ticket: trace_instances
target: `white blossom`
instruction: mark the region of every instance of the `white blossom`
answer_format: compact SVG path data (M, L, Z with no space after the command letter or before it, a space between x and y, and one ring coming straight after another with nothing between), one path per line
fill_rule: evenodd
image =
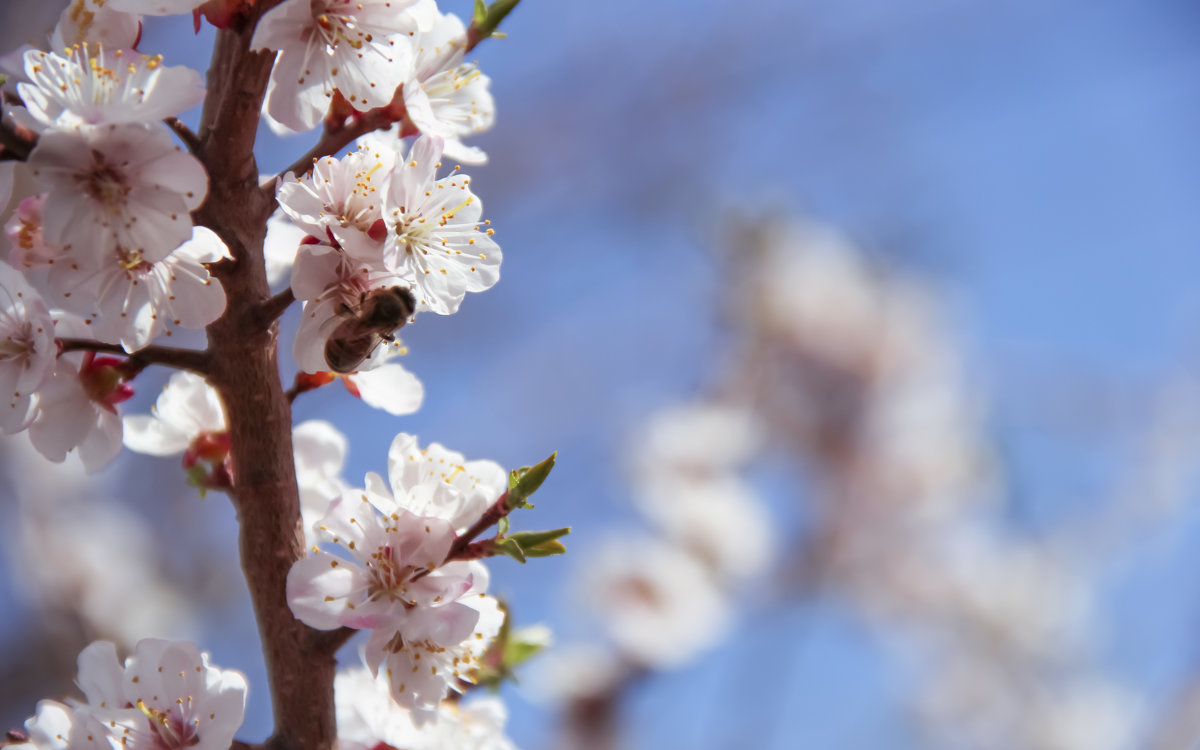
M132 124L113 124L78 132L51 131L42 135L28 162L34 176L46 192L44 235L47 241L99 261L120 250L131 264L160 261L193 235L190 211L198 207L207 193L207 177L199 161L178 149L161 126Z
M305 231L291 222L282 210L276 210L267 221L267 233L264 242L264 253L268 283L274 288L289 276L302 240L306 237Z
M363 110L386 105L412 66L412 48L407 36L432 23L432 17L417 0L365 0L352 4L339 0L286 0L260 18L250 48L279 50L264 108L276 121L297 132L312 129L327 112L335 89L356 109Z
M476 65L462 63L467 44L466 31L461 20L451 13L440 16L431 29L414 37L415 55L414 76L404 84L403 93L407 114L422 133L439 136L445 140L445 156L465 164L483 164L488 157L482 150L462 145L461 138L491 128L495 118L495 104L489 90L490 79L478 70Z
M101 641L91 643L79 656L78 685L84 693L89 711L108 725L114 738L132 750L227 750L243 720L246 695L246 681L240 673L211 666L207 653L201 653L192 643L143 638L122 666L112 643Z
M9 409L0 408L0 430L8 434L24 429L32 419L35 402L31 395L46 382L55 368L57 349L55 342L54 325L48 309L38 293L30 286L21 273L7 264L0 262L0 393L8 395L10 402Z
M348 449L348 439L335 426L325 420L308 420L296 426L293 431L293 445L302 516L306 535L309 535L314 524L327 513L331 503L350 487L341 477Z
M89 320L95 338L110 343L120 343L126 351L133 352L145 347L160 334L172 335L172 326L200 329L215 321L225 311L226 299L223 287L212 278L206 265L231 256L216 233L204 227L193 227L192 237L160 261L151 262L120 247L98 262L88 257L57 263L51 268L49 282L59 295L58 300L62 307L83 315Z
M38 701L35 715L24 722L29 741L7 745L14 750L119 750L120 746L104 724L84 707L73 707L51 700Z
M371 750L381 743L408 750L515 750L515 746L503 733L508 710L497 696L478 697L459 702L444 702L437 708L437 721L421 723L415 720L411 712L392 700L386 679L375 677L366 669L355 668L339 672L335 680L335 693L339 750Z
M48 268L63 252L61 248L46 242L43 234L45 194L38 194L22 199L11 217L5 225L5 233L10 242L9 262L13 267L26 273L40 269Z
M579 590L587 593L586 605L596 614L612 642L631 661L654 668L678 666L714 645L725 634L730 618L730 608L725 596L712 582L708 571L691 556L674 546L652 538L625 537L611 540L591 560L581 579Z
M439 518L449 521L460 533L476 521L507 489L507 474L499 464L489 460L466 461L463 454L449 450L436 442L421 450L416 436L401 432L392 441L388 454L388 483L373 472L367 474L365 492L371 503L385 514L398 507L421 516Z
M292 220L294 224L319 240L331 239L356 262L383 266L384 229L382 218L382 205L389 178L395 167L396 152L384 149L377 141L367 141L343 158L324 157L315 162L311 173L297 179L290 173L280 180L277 192L280 207Z
M325 357L326 345L341 323L358 311L370 294L382 289L410 286L400 274L377 267L352 263L345 254L327 244L303 244L297 254L292 274L291 287L297 299L306 300L293 347L293 356L299 368L310 373L329 371L332 367ZM392 347L376 346L368 357L356 367L359 372L381 366L391 355L389 348L399 349L398 341Z
M164 67L161 56L150 56L123 49L110 50L101 45L85 44L64 50L66 56L32 49L25 54L25 70L30 82L18 82L18 91L30 115L46 127L63 129L110 123L147 123L178 114L196 105L203 99L204 91L200 73L183 66Z
M394 416L402 416L414 413L419 410L424 398L424 387L417 377L397 362L385 361L398 352L395 346L384 347L385 355L383 364L341 377L352 394L357 396L370 406L384 411Z
M471 679L483 650L498 631L503 618L496 602L485 594L488 583L487 569L476 561L444 563L455 537L453 528L443 519L418 516L399 508L387 515L378 512L364 493L350 489L334 502L317 527L320 538L343 546L350 559L340 558L321 550L295 563L288 575L287 598L295 617L318 630L345 627L372 630L366 649L367 663L375 673L382 669L390 677L393 695L401 705L428 714L460 679Z
M63 11L51 37L50 49L64 50L86 42L102 44L109 49L125 49L133 47L140 37L141 25L139 15L116 9L113 0L72 0Z
M481 202L469 189L470 178L462 173L434 180L442 153L442 138L423 136L416 140L410 152L391 177L383 215L388 230L383 261L411 282L420 309L427 309L439 314L451 314L457 310L466 292L482 291L497 283L502 256L499 246L491 239L492 229L483 227Z
M224 409L217 393L201 376L188 372L175 372L158 397L149 415L130 415L123 418L123 439L125 446L136 452L156 456L166 456L186 452L200 436L226 432L227 427Z
M132 396L133 389L124 383L119 360L87 351L66 353L59 356L51 376L37 389L38 409L36 417L29 430L30 439L38 452L53 462L62 463L70 451L76 451L89 473L99 470L119 453L122 442L122 423L116 406ZM87 327L79 318L60 314L55 321L55 331L60 336L78 337L87 335Z

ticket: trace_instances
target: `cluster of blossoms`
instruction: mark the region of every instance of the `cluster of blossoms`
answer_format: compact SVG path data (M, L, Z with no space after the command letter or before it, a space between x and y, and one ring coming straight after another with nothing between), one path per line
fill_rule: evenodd
M702 401L660 410L642 425L629 453L634 505L653 530L614 534L589 555L574 587L588 595L581 605L601 628L605 643L567 646L549 655L541 673L541 690L551 701L566 701L578 709L614 698L634 680L655 671L677 668L700 657L729 634L737 610L756 580L764 576L775 554L766 508L742 474L759 452L762 430L754 414L730 402ZM568 727L572 746L595 747L604 745L592 728Z
M0 429L9 434L27 429L41 453L58 462L75 449L91 471L108 463L122 442L117 405L132 395L121 360L91 353L62 354L54 339L87 339L134 354L179 328L202 329L222 315L226 296L209 269L230 254L218 235L190 220L208 192L202 162L181 148L164 122L199 104L205 94L199 73L135 51L142 15L202 11L218 24L237 2L107 2L77 0L65 12L50 41L62 52L28 49L12 70L22 105L6 109L5 122L37 138L26 163L0 162L0 194L17 196L4 228L10 247L7 265L0 264L3 346L0 356L0 383L9 385L10 408L0 413ZM322 121L348 123L373 107L381 125L344 158L324 157L300 178L289 172L277 180L282 223L291 223L303 237L275 252L276 276L291 268L290 288L305 308L294 351L299 367L318 378L361 371L347 386L369 403L397 415L413 412L421 402L420 383L390 358L397 348L380 345L415 312L454 313L466 292L485 290L497 282L501 255L465 174L436 178L443 156L477 164L487 157L460 139L491 126L494 108L487 77L462 60L469 40L461 20L440 13L431 0L347 3L288 0L263 15L251 46L278 52L263 112L269 121L292 130L309 130ZM412 299L412 309L381 304L389 290Z
M997 519L1004 492L988 452L981 417L934 289L928 282L875 264L835 231L811 224L762 224L741 236L734 282L746 302L736 312L746 351L732 377L743 393L752 394L760 420L816 479L819 521L800 567L857 606L871 622L892 633L898 625L920 637L922 671L914 707L932 736L953 746L1041 750L1126 748L1136 731L1141 708L1124 687L1098 675L1090 659L1087 619L1092 590L1078 573L1078 541L1049 533L1036 539Z
M161 338L210 327L227 311L226 276L241 272L228 227L199 219L210 191L202 138L177 120L207 96L199 73L139 52L142 16L190 13L224 29L255 20L249 51L275 55L261 115L279 134L323 127L327 138L354 132L322 156L262 182L277 207L264 252L270 283L286 287L272 301L282 310L297 299L304 304L292 354L301 371L290 397L340 378L353 395L393 415L412 414L424 400L422 384L395 361L394 332L422 311L452 315L467 294L496 284L502 255L467 176L441 162L484 163L487 155L462 139L491 126L495 112L487 78L463 56L482 37L430 0L289 0L257 6L249 0L72 0L44 48L3 57L20 103L5 107L2 126L31 144L27 154L1 151L0 209L10 252L0 269L0 385L7 385L11 408L0 411L0 432L27 432L35 449L54 462L75 451L89 472L102 467L124 446L150 455L181 455L190 483L202 489L238 489L226 391L214 389L205 362L214 353L162 347ZM492 699L452 707L443 701L476 681L485 656L504 626L504 609L488 592L487 545L497 541L476 538L507 515L510 476L492 461L475 461L401 433L390 446L387 481L373 473L356 489L340 478L348 442L331 424L314 420L294 427L295 476L310 555L296 562L287 579L287 598L295 617L314 628L370 631L362 653L367 667L338 678L338 706L346 746L511 748L502 731L504 708ZM32 747L229 747L243 714L246 682L237 674L217 670L190 644L143 640L122 668L112 644L94 643L80 655L79 682L87 702L43 702L26 726ZM131 382L149 362L179 366L148 415L122 416L117 406L134 395Z
M317 629L354 628L372 631L363 656L374 674L385 674L394 699L422 720L433 715L449 689L460 690L473 679L482 656L500 630L504 616L498 602L486 594L490 575L479 560L451 560L456 541L505 492L507 476L500 466L490 461L466 462L462 456L435 443L422 451L415 437L402 433L394 439L388 457L388 482L374 472L367 475L362 489L347 489L334 499L315 526L318 540L343 547L344 558L314 545L313 554L294 565L288 578L288 598L294 614L305 623Z

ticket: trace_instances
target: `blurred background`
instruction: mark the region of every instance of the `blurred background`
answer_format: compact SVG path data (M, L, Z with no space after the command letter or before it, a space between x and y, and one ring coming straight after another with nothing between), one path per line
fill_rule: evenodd
M298 399L295 419L328 418L351 439L345 480L386 469L387 446L399 430L514 468L558 452L558 464L522 527L574 526L566 558L492 564L494 593L508 599L515 625L548 624L555 643L508 687L509 733L520 748L912 748L1080 750L1195 748L1200 741L1200 516L1194 470L1200 463L1200 211L1200 7L1185 0L915 0L552 3L526 0L472 56L492 79L498 124L476 140L491 162L468 169L505 254L502 282L449 317L424 316L404 331L406 364L426 385L423 410L397 420L328 387ZM264 738L270 717L256 629L236 559L236 519L220 493L198 500L175 461L127 454L97 476L39 465L23 439L5 442L5 575L0 576L0 724L18 727L39 698L63 694L83 643L155 635L194 638L218 665L244 670L252 687L243 738ZM204 70L213 34L181 17L148 20L140 48ZM27 14L57 15L52 3L4 0L4 50L25 41ZM314 138L275 139L264 129L258 160L264 174L288 165ZM147 412L167 373L145 373L125 413ZM469 16L467 0L443 0L441 9Z

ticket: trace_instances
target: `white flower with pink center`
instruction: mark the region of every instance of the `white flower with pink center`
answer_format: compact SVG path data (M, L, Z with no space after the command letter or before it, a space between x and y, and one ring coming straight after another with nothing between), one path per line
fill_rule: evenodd
M424 134L441 136L445 141L445 156L465 164L481 164L487 161L486 153L477 148L464 146L460 141L462 137L484 131L493 125L495 117L495 103L489 90L490 79L478 70L476 65L462 63L467 44L466 31L461 20L452 14L441 15L430 30L414 37L415 55L414 76L404 83L403 93L406 110L413 123Z
M225 310L226 300L223 288L210 274L206 265L230 257L226 247L216 234L204 227L194 227L191 239L157 262L149 262L143 256L120 247L96 263L94 259L74 253L51 267L49 281L61 306L84 316L90 323L94 337L102 341L121 344L126 351L133 352L145 347L160 334L172 335L173 326L199 330L217 319Z
M85 694L87 710L106 724L113 740L131 750L228 750L244 717L247 682L239 672L212 667L207 654L200 652L192 643L145 639L137 644L132 654L121 665L114 645L104 641L94 642L79 655L78 685Z
M411 281L419 309L427 309L439 314L455 313L466 293L486 290L498 281L502 257L500 249L491 236L493 232L482 220L482 203L469 189L470 177L457 173L435 180L444 143L440 137L423 136L415 141L409 154L392 174L384 209L384 219L387 229L384 261L387 266Z
M129 257L152 263L161 260L192 236L190 212L201 204L207 192L207 177L199 161L178 149L161 125L115 124L78 131L50 131L42 135L28 162L33 175L47 193L43 231L47 241L81 256L86 255L100 262L120 249Z
M250 48L279 50L264 107L270 116L286 127L300 132L314 128L327 111L336 89L355 109L364 110L387 105L399 85L404 82L412 66L412 48L408 37L433 23L429 4L406 0L286 0L260 18Z
M488 582L487 569L478 561L466 563L473 572L475 587L461 598L459 604L474 611L475 625L463 639L457 639L458 631L451 631L445 624L432 617L415 618L401 630L390 635L384 630L373 630L364 649L364 658L374 674L384 676L389 684L393 698L401 705L410 709L417 723L421 724L436 718L438 709L449 690L463 693L463 682L474 683L482 658L500 631L505 616L496 599L481 592Z
M24 429L33 417L35 402L31 395L46 382L54 369L57 355L53 320L45 304L19 271L0 261L0 392L11 400L7 410L0 405L0 430L8 434Z
M388 180L395 166L396 152L382 149L376 141L368 141L343 158L324 157L315 163L312 172L299 179L289 173L281 180L277 192L280 207L292 220L294 224L321 241L334 241L353 261L383 266L384 227L382 219L382 204Z
M458 677L469 678L482 652L482 641L493 638L494 601L484 595L488 581L486 569L477 562L445 562L455 538L454 528L443 519L419 516L400 509L382 514L363 491L350 490L334 501L316 528L318 538L343 546L349 559L320 550L294 564L288 576L287 594L290 607L297 618L314 628L327 630L342 627L373 630L367 646L368 662L376 672L384 665L393 673L400 667L414 676L406 682L394 674L393 694L400 703L416 709L437 705ZM413 663L424 658L426 662L414 671ZM485 631L474 637L482 621Z
M178 114L198 104L205 94L200 73L183 66L164 67L161 56L142 55L132 50L107 50L101 45L85 44L65 50L65 56L33 49L24 54L25 71L31 82L18 83L17 88L30 115L45 127L63 129L108 123L147 123Z
M92 473L103 467L119 453L122 442L122 422L116 406L133 396L133 388L124 382L123 360L88 352L68 352L59 356L52 374L37 390L38 408L36 418L28 430L32 444L47 459L61 464L72 450L77 452L87 472ZM78 318L62 315L55 320L55 333L62 337L86 337L89 328Z

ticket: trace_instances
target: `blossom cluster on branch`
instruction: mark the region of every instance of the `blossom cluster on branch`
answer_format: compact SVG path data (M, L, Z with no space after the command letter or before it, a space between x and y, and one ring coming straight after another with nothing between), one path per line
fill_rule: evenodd
M421 381L392 359L404 351L394 334L423 312L450 316L471 293L497 284L502 254L468 176L442 159L483 165L487 154L462 140L491 126L495 114L487 76L463 58L517 3L476 4L470 26L425 0L72 0L44 45L0 57L10 73L0 128L0 216L9 245L8 263L0 262L0 378L11 404L0 412L0 432L27 435L37 452L58 463L75 453L89 473L105 466L125 447L155 456L179 455L189 485L230 494L243 525L243 563L262 636L277 718L275 742L292 749L342 746L511 747L503 735L504 707L494 699L447 707L446 698L511 673L510 633L503 604L489 594L488 556L519 559L560 554L567 529L510 532L510 517L546 479L554 459L512 473L401 432L388 451L388 480L372 472L358 488L341 477L348 440L327 421L291 426L290 402L339 378L351 394L395 416L417 411L425 395ZM78 683L87 700L44 701L16 738L29 747L229 747L244 715L246 682L238 673L217 668L191 643L145 639L121 665L114 644L97 641L80 653ZM208 82L197 72L141 51L143 15L187 14L218 29ZM318 143L284 172L263 178L253 170L254 137L260 117L278 134L322 128ZM277 321L295 301L303 304L292 352L299 372L291 388L262 372L276 369ZM177 368L149 415L122 415L139 373L150 364ZM369 632L361 653L366 669L336 678L324 665L357 630ZM185 329L209 333L205 350L161 345ZM178 119L203 104L196 130ZM324 684L297 693L298 675Z

